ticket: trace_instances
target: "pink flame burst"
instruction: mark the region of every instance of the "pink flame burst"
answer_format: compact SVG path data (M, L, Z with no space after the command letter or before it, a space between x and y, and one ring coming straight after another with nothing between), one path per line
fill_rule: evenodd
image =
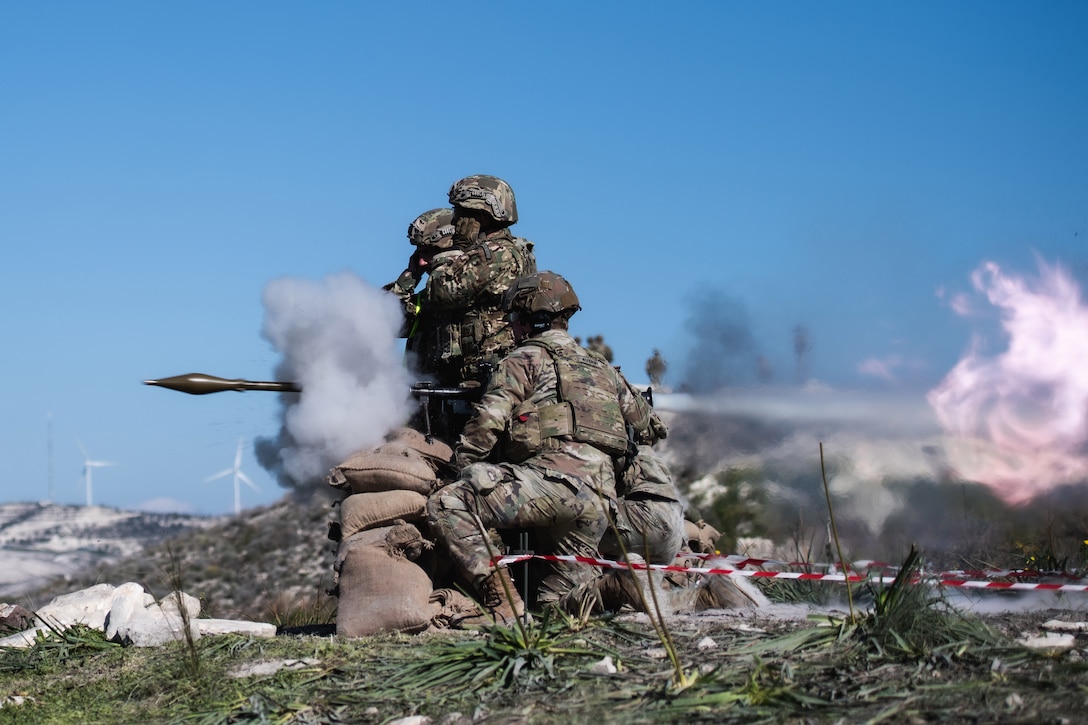
M1076 282L1060 266L1050 266L1039 260L1039 278L1032 280L1004 274L996 263L984 262L972 275L973 284L1001 314L1002 325L1008 337L1007 350L989 358L978 351L978 342L927 397L945 431L952 437L949 447L950 460L963 478L987 484L1009 503L1023 503L1038 493L1062 484L1088 480L1088 458L1084 455L1088 436L1088 313Z

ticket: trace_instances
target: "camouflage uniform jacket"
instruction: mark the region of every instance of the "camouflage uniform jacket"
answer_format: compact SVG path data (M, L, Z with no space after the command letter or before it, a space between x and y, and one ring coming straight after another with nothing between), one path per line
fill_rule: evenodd
M482 399L475 409L475 414L465 427L455 453L456 464L460 467L494 456L503 459L502 443L516 409L527 401L542 407L557 402L560 385L551 351L540 346L523 344L504 358L492 376ZM541 450L519 464L538 470L548 477L565 481L577 490L585 483L610 499L616 496L614 463L611 456L593 445L575 440L570 435L547 439ZM623 417L639 431L647 426L650 414L648 403L641 396L634 394L611 366L604 366L613 378L614 386ZM573 358L592 354L585 350L564 330L548 330L531 339L546 342L553 351Z
M426 371L459 367L461 380L441 380L442 384L455 384L478 375L483 364L496 365L503 356L516 346L506 316L500 307L503 294L516 279L537 272L532 242L511 236L508 230L502 230L469 247L430 271L421 305L423 318L419 334L426 338L417 346L421 353L420 367Z
M438 345L441 329L440 316L423 307L424 294L415 292L421 278L416 276L407 268L395 281L382 287L400 300L405 318L399 336L408 339L406 350L414 355L417 372L435 375L443 385L457 385L463 380L459 363L448 373L449 367L440 365L441 357ZM464 255L464 250L451 249L436 254L432 259L427 274L431 274Z

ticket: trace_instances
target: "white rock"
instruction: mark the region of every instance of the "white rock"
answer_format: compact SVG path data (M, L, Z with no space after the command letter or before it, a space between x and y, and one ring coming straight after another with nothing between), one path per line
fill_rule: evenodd
M106 635L108 639L140 647L155 646L186 637L185 621L189 620L189 631L194 639L200 638L200 632L193 625L200 612L199 600L183 592L173 592L157 603L151 597L151 603L146 603L150 595L130 590L123 594L127 584L118 588L114 598L114 605L109 614ZM185 610L183 617L181 607Z
M1075 636L1071 634L1047 633L1038 637L1025 636L1018 639L1017 642L1022 645L1031 649L1042 650L1067 651L1073 648L1075 643Z
M162 599L157 605L166 613L180 616L179 597L185 610L186 615L190 620L194 620L199 617L201 609L200 601L195 597L184 592L173 592Z
M595 674L616 674L618 671L611 657L612 656L605 656L602 660L592 665L589 669L589 671Z
M1088 631L1088 622L1067 622L1060 620L1049 620L1042 625L1042 629L1052 631L1080 632L1084 631Z
M32 629L5 637L0 640L0 649L7 648L19 648L17 649L27 648L33 645L37 634L43 629Z
M97 629L103 629L105 619L112 605L113 595L116 588L109 584L99 584L86 589L56 597L36 612L37 617L43 624L64 627L80 624Z
M10 695L0 701L0 707L13 706L19 706L28 703L32 703L36 701L30 697L19 695Z
M708 650L716 648L718 646L716 642L711 637L707 636L700 640L696 645L697 649L702 650Z
M118 587L108 584L100 584L73 593L57 596L35 613L40 625L26 631L0 639L0 647L26 648L33 645L39 633L46 633L52 629L64 629L79 624L95 629L104 630L107 617L117 599L127 600L133 598L138 602L153 601L153 597L143 592L141 585L134 583L127 583Z
M273 637L276 633L276 625L266 623L219 619L197 619L192 622L201 635L212 635L233 633L261 637Z
M652 648L644 651L644 655L649 658L654 659L665 659L668 655L667 651L663 648Z
M303 659L286 659L243 663L229 672L228 676L237 679L254 676L270 676L282 670L296 670L319 665L321 660L310 658Z
M189 620L191 636L195 639L203 635L233 633L271 638L277 632L273 624L216 619L199 620L200 604L198 599L183 592L168 595L159 603L137 583L129 582L116 587L103 583L77 592L57 597L36 612L40 626L0 639L0 648L25 648L33 645L39 633L47 633L51 628L64 629L79 624L104 631L108 639L137 646L154 646L185 637L185 619ZM185 611L185 618L181 613L183 607Z
M123 586L115 590L109 611L104 623L106 638L112 641L120 639L118 634L127 629L132 622L141 617L146 606L142 588L137 593Z

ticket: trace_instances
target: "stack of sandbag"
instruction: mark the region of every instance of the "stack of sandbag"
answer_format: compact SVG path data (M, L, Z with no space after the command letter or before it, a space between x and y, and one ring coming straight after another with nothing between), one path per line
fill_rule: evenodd
M415 633L427 629L439 608L431 606L432 581L426 572L414 562L430 545L415 526L401 522L393 525L359 531L341 542L334 567L338 573L339 601L337 616L337 634L349 637L365 636L385 632Z
M400 428L389 435L382 445L353 454L346 460L332 469L326 479L330 485L349 494L370 493L380 493L390 491L413 491L425 496L431 491L437 482L439 473L447 468L452 457L452 449L446 444L435 438L428 439L424 434L409 428Z
M402 428L392 433L382 445L353 455L331 470L325 481L347 494L338 508L338 521L330 523L330 537L339 541L336 564L339 598L337 621L337 633L347 636L363 636L383 631L416 632L426 628L434 612L428 602L433 586L427 572L416 561L431 545L415 526L424 520L427 497L449 465L453 449L437 439L429 439L414 429Z
M389 525L397 519L416 524L424 519L427 495L436 487L440 474L445 473L452 456L452 449L440 440L427 437L414 429L402 428L390 434L382 445L356 453L332 469L326 479L328 484L348 494L339 506L339 520L331 537L337 540L345 539L360 531Z

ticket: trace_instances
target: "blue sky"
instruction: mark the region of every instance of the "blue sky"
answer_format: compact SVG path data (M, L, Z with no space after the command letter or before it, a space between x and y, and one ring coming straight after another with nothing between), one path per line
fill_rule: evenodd
M450 182L475 172L503 176L516 190L521 219L514 231L536 242L539 265L567 275L584 303L572 332L603 335L633 380L655 346L670 360L670 384L677 385L709 299L742 321L782 387L795 383L792 329L803 323L813 340L807 374L832 386L923 394L950 372L978 334L995 332L995 319L964 320L948 300L971 289L971 274L987 260L1029 277L1042 257L1083 281L1088 263L1088 91L1088 7L1078 2L838 3L511 3L480 6L419 3L0 2L0 235L6 259L0 270L4 330L1 500L34 500L83 501L79 439L92 457L119 464L95 471L95 502L129 508L168 498L167 508L225 514L233 505L229 483L202 480L231 464L238 439L273 435L279 424L275 396L230 393L196 398L142 386L142 379L198 371L230 377L268 378L279 356L261 336L264 285L283 277L317 280L347 270L376 286L395 279L409 255L405 227L421 211L443 205ZM247 449L242 467L263 490L241 494L246 505L271 502L283 494ZM743 363L727 377L733 385L753 385L756 365Z

